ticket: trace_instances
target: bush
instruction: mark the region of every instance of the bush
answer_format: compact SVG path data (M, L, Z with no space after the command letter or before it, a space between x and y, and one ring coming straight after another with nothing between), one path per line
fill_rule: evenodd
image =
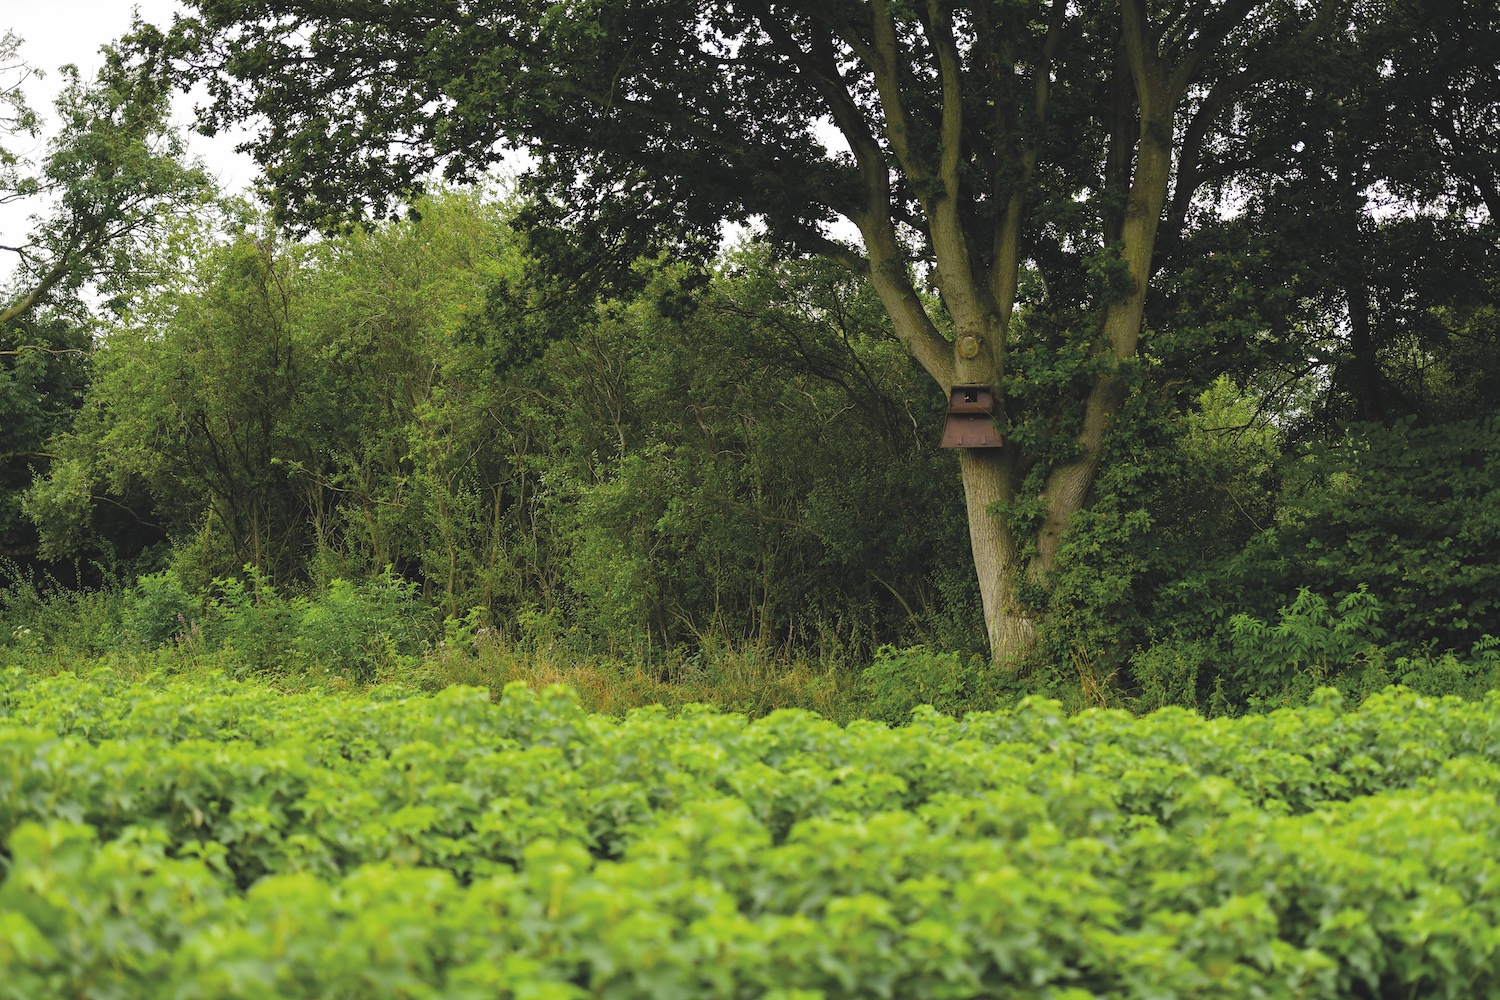
M1304 588L1290 605L1280 609L1274 624L1242 612L1231 617L1226 640L1172 636L1134 653L1130 674L1136 686L1135 709L1146 712L1171 705L1194 708L1216 715L1304 704L1319 687L1332 687L1355 703L1395 682L1428 696L1456 695L1476 699L1500 685L1500 641L1487 634L1474 643L1467 658L1450 651L1402 655L1398 646L1383 645L1382 606L1363 584L1331 607L1328 598Z
M1287 467L1280 520L1216 570L1207 589L1238 594L1246 609L1288 603L1299 586L1321 594L1348 595L1364 587L1379 603L1386 647L1397 655L1421 655L1450 650L1462 656L1485 634L1500 634L1500 417L1424 427L1405 422L1392 427L1358 424L1332 445L1310 447Z
M1216 649L1211 641L1199 639L1169 639L1158 642L1136 652L1130 662L1130 674L1138 688L1135 701L1136 710L1147 712L1170 706L1198 709L1202 708L1199 690L1200 678L1211 673L1213 664L1222 660L1222 651Z
M928 705L945 714L961 715L968 711L994 709L1002 691L1001 679L989 662L981 657L934 650L921 646L901 649L883 645L878 649L873 663L862 672L856 693L865 717L893 725L905 724L916 707Z
M404 656L416 652L423 634L417 619L416 586L387 572L380 578L359 586L342 579L331 580L327 592L317 600L301 602L295 626L294 646L299 655L320 665L337 667L361 680L371 680L379 667L396 663Z
M235 577L217 578L213 580L202 632L209 648L220 648L230 650L247 670L262 672L287 669L290 663L301 601L285 599L264 575L247 564L245 581Z
M199 602L186 591L174 575L162 573L138 577L135 585L125 592L122 613L122 625L127 634L149 648L157 648L188 632L194 619L198 617Z
M20 650L27 656L92 655L120 647L122 640L122 609L124 594L119 590L110 588L70 590L48 577L38 581L33 574L21 572L15 565L0 562L0 577L7 577L6 584L0 588L0 609L12 647Z
M1362 585L1340 601L1332 612L1325 597L1302 587L1295 601L1280 610L1279 620L1274 626L1243 612L1231 617L1227 676L1236 684L1237 693L1253 706L1264 700L1301 702L1316 687L1323 686L1371 659L1384 632L1380 627L1381 604Z
M358 585L336 578L321 595L285 597L251 566L245 567L246 581L235 578L216 579L205 632L210 645L233 649L247 668L258 671L321 667L363 682L371 681L381 667L391 666L420 650L427 630L417 607L416 585L387 572L374 580Z

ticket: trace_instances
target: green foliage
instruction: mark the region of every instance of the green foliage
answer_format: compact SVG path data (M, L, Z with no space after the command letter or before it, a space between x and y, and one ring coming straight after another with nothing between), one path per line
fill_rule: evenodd
M180 639L229 651L244 668L264 673L320 667L359 682L368 681L381 669L389 668L418 651L428 630L415 603L416 586L389 573L360 585L336 578L317 596L285 596L252 566L245 566L244 576L216 579L201 621L201 629Z
M246 566L243 576L217 578L212 582L201 632L208 643L226 649L251 671L279 671L289 662L296 645L296 627L307 607L306 598L285 598L268 579L251 565Z
M88 650L115 648L122 630L146 645L224 653L239 670L276 671L327 663L362 681L405 666L433 632L408 626L413 613L495 629L526 654L552 648L624 658L621 704L632 704L696 655L861 664L890 642L966 654L983 646L960 489L949 454L930 447L942 417L922 375L892 338L876 298L834 267L743 248L710 276L676 264L640 263L636 297L558 308L558 287L539 280L496 203L453 192L423 203L421 218L301 246L271 234L247 211L218 231L206 217L181 226L160 254L183 263L182 282L140 298L98 351L82 413L25 500L49 556L99 559L129 580L145 534L165 531L175 544L166 565L184 593L147 593L149 573L88 629ZM1351 427L1340 440L1286 446L1261 374L1199 390L1169 377L1180 342L1164 336L1130 375L1089 506L1072 517L1054 571L1028 580L1043 652L1024 683L1079 704L1189 705L1216 712L1303 698L1322 681L1355 696L1404 678L1423 691L1477 691L1490 675L1467 652L1483 635L1500 633L1494 613L1494 422ZM1264 654L1252 667L1231 652L1234 615L1269 623L1305 589L1335 605L1364 586L1388 633L1355 663L1348 651ZM1041 313L1018 319L1046 352L1014 355L1015 396L1075 397L1092 376L1087 324L1053 325ZM1035 453L1070 454L1065 424L1014 425ZM953 711L994 703L979 671L941 696ZM882 717L898 720L923 699L882 681ZM1046 509L1033 491L1009 510L1016 528L1033 528ZM14 626L67 635L20 616ZM387 566L402 595L380 590Z
M12 564L0 563L4 584L0 589L0 611L3 615L4 629L0 634L0 643L9 635L11 648L22 653L23 662L33 663L49 650L62 648L77 656L87 656L118 648L124 639L120 626L120 591L112 589L75 589Z
M1212 715L1224 715L1231 709L1217 665L1223 661L1222 651L1212 639L1195 639L1177 638L1160 641L1134 651L1129 661L1130 678L1136 689L1135 702L1140 710L1148 712L1168 707L1201 708ZM1211 687L1211 694L1205 699L1203 690Z
M24 151L39 135L39 118L25 105L23 84L32 71L18 58L19 38L7 31L0 41L0 202L29 217L29 231L5 233L0 285L0 549L7 558L36 568L39 554L37 530L23 513L22 497L36 473L48 470L52 457L50 439L69 430L92 374L91 355L99 318L117 310L133 290L156 241L177 214L199 206L212 190L209 177L187 161L180 137L169 121L170 87L157 65L130 61L112 46L104 49L105 64L91 81L68 65L55 109L60 121L37 164ZM148 526L128 525L105 514L128 558L156 539Z
M1177 579L1157 583L1149 604L1155 616L1152 649L1133 652L1131 672L1147 707L1179 703L1218 710L1302 699L1316 685L1333 684L1355 697L1397 679L1431 694L1483 692L1494 676L1484 659L1486 636L1500 634L1500 613L1494 596L1500 539L1495 520L1500 424L1490 419L1426 426L1403 420L1393 426L1353 425L1331 443L1310 442L1287 455L1275 496L1264 496L1254 531L1183 568Z
M154 287L122 318L97 356L97 376L72 434L54 443L59 457L51 475L37 483L26 501L42 532L43 552L57 559L98 546L89 508L129 506L138 519L159 524L177 545L176 570L194 589L249 562L280 583L305 577L308 565L322 565L332 576L375 575L388 563L413 572L432 562L434 542L446 540L444 556L464 548L452 535L453 507L472 501L448 466L494 435L478 422L495 404L493 392L474 394L459 373L483 376L483 362L457 344L458 323L503 246L495 212L473 197L429 205L430 221L317 247L294 245L268 232L247 212L226 221L227 235L184 225L176 279ZM431 509L435 538L410 531L403 514ZM457 408L465 424L442 408L442 400Z
M23 512L22 497L37 471L48 466L47 440L67 428L82 400L90 371L88 356L91 340L87 326L60 316L33 316L0 324L0 543L11 558L23 558L30 564L35 553L36 529Z
M1331 606L1326 598L1304 589L1290 605L1281 609L1274 625L1245 613L1233 615L1223 636L1171 638L1135 652L1130 661L1131 677L1139 687L1137 707L1148 710L1171 705L1200 707L1214 715L1305 703L1319 687L1333 687L1355 703L1395 682L1425 695L1480 698L1500 684L1500 659L1494 654L1495 639L1484 635L1463 657L1452 652L1401 655L1384 643L1379 602L1362 587Z
M842 728L802 712L781 712L755 722L698 708L609 719L584 714L567 691L510 688L498 700L458 687L426 699L395 690L376 700L285 694L231 680L143 687L66 675L42 680L12 670L0 675L1 995L423 996L819 996L1484 995L1500 987L1494 960L1500 869L1487 845L1500 818L1500 701L1429 700L1394 689L1353 710L1327 690L1302 709L1217 721L1173 709L1142 719L1112 710L1065 716L1057 703L1027 699L1011 710L952 719L924 710L899 730L866 722Z
M1296 600L1280 611L1279 622L1272 626L1243 612L1232 617L1228 625L1234 678L1252 690L1274 690L1299 676L1308 678L1314 686L1320 686L1330 674L1353 663L1357 658L1369 656L1385 633L1379 626L1381 609L1378 601L1363 586L1342 599L1332 611L1326 599L1304 588L1299 590Z
M1034 589L1032 598L1044 613L1040 687L1059 691L1077 684L1071 662L1082 656L1116 674L1118 688L1144 710L1177 703L1213 712L1240 711L1253 704L1299 703L1318 685L1335 685L1354 698L1398 680L1433 694L1483 692L1491 674L1470 654L1477 641L1500 630L1494 598L1496 482L1500 482L1500 439L1493 419L1424 426L1411 422L1348 426L1335 441L1308 440L1286 450L1259 394L1221 378L1186 415L1163 408L1161 395L1137 390L1113 431L1094 501L1070 523L1050 587Z
M186 591L176 577L168 573L139 576L134 585L125 593L121 617L125 631L150 647L158 647L189 632L191 622L198 616L198 601Z
M64 84L54 104L60 127L48 141L40 164L32 164L23 155L0 146L0 201L31 201L33 231L7 239L6 251L15 254L17 264L0 293L0 332L13 335L12 323L22 325L37 314L81 320L92 311L81 291L90 287L108 298L133 288L133 271L153 237L169 227L172 215L198 206L212 190L212 181L201 168L187 161L181 136L169 121L172 85L160 61L136 58L113 44L102 48L103 65L92 80L83 79L74 65L62 67ZM20 40L8 30L0 39L0 73L18 72L20 79L7 82L0 100L0 133L8 147L13 135L38 135L38 118L25 106L22 84L31 71L16 57ZM35 165L35 176L25 175Z
M296 643L302 655L320 663L333 663L359 679L369 679L382 666L410 655L419 647L424 632L416 604L416 584L396 578L387 571L384 576L360 585L338 579L331 581L326 593L317 601L308 603L297 622Z
M28 65L19 55L23 40L9 29L0 34L0 139L0 195L9 198L35 191L38 185L35 178L25 176L24 171L29 165L26 159L24 146L17 148L17 141L24 144L36 138L40 131L40 120L28 103L23 83L39 75L36 69Z
M922 445L940 434L939 416L924 395L923 378L892 339L875 298L838 270L815 261L776 263L762 249L746 248L700 293L688 319L663 315L661 301L681 293L681 273L658 273L643 300L595 325L585 352L552 352L568 397L574 400L548 486L577 503L562 524L573 550L563 577L582 598L582 618L604 636L656 644L757 641L770 647L792 641L819 651L868 656L883 638L915 637L936 626L973 644L974 620L964 594L943 593L936 582L949 567L969 561L962 499L950 456Z
M994 707L1009 687L1002 676L985 658L918 647L903 649L883 645L876 653L873 663L862 671L856 693L863 716L892 725L904 725L919 706L928 706L943 714L956 715Z
M1173 631L1167 594L1181 593L1198 582L1204 562L1235 552L1273 517L1274 468L1281 448L1278 434L1257 411L1254 398L1223 377L1197 396L1187 413L1175 412L1162 403L1165 386L1153 385L1146 371L1128 399L1106 445L1105 462L1091 505L1071 519L1052 577L1032 589L1032 600L1044 617L1040 640L1045 667L1055 675L1079 655L1113 670L1135 650ZM1241 610L1226 593L1203 593L1200 587L1178 608L1188 640L1205 639L1202 619Z
M1240 565L1233 567L1250 589L1270 583L1287 593L1287 580L1327 593L1347 594L1364 584L1381 603L1394 650L1408 652L1433 648L1466 651L1484 634L1500 634L1500 418L1493 417L1429 426L1403 421L1391 426L1357 425L1333 442L1308 448L1290 473L1283 523L1249 549Z
M1451 652L1434 655L1423 655L1394 658L1386 675L1372 680L1372 684L1394 679L1403 685L1435 696L1454 695L1473 698L1500 687L1500 661L1494 654L1496 639L1486 635L1475 646L1468 657L1461 658Z
M523 610L514 635L487 623L484 608L438 622L435 608L420 599L416 586L389 573L359 584L336 580L327 587L280 590L251 568L189 596L171 574L153 574L124 589L76 590L11 569L8 583L0 591L0 663L40 675L62 672L105 671L122 678L195 677L218 674L263 677L285 692L319 688L365 691L391 683L433 692L454 684L484 686L496 694L517 680L537 690L561 682L573 686L589 710L619 716L644 705L706 703L758 717L783 708L806 708L840 720L859 716L855 672L841 655L818 660L781 651L773 654L754 644L656 650L648 660L592 647L564 624L558 611ZM144 638L154 628L158 641Z
M326 587L285 594L250 565L240 575L216 579L204 592L189 592L173 573L145 574L124 590L71 590L52 584L41 586L19 575L0 594L0 609L10 634L11 661L37 671L68 669L84 659L105 665L123 660L169 671L215 669L275 676L316 677L356 686L406 670L436 638L431 610L420 605L415 585L388 573L360 584L335 579Z
M267 233L253 216L230 221L228 235L186 229L183 283L155 290L113 330L97 356L95 379L72 433L53 442L58 458L25 499L49 557L77 557L108 545L97 531L100 511L127 509L172 538L171 572L192 592L251 565L274 588L351 588L392 568L444 619L481 609L485 624L523 635L531 615L579 644L652 654L675 645L804 649L818 657L866 658L880 642L941 636L956 645L975 645L974 582L958 575L968 544L952 456L928 447L941 419L914 366L894 342L874 296L833 267L744 250L711 278L675 265L640 265L644 290L634 299L558 307L553 286L537 279L505 222L509 209L471 191L424 201L420 218L302 246ZM222 590L223 609L261 607L264 630L231 643L266 667L296 650L268 597Z

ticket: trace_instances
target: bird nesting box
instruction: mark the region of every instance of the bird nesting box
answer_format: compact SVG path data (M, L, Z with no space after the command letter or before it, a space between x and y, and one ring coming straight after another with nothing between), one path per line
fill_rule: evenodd
M1004 440L994 423L994 393L992 387L983 385L964 385L951 388L948 412L940 446L947 448L998 448L1003 446Z

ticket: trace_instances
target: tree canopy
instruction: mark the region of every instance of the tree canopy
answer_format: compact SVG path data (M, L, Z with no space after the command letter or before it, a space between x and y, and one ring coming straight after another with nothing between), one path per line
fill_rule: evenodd
M971 543L995 656L1023 653L1035 629L1025 586L1049 587L1063 535L1095 486L1110 431L1131 393L1181 380L1198 385L1252 357L1317 353L1302 319L1319 309L1348 348L1352 397L1375 399L1368 361L1380 347L1368 315L1379 305L1376 198L1412 214L1453 219L1479 207L1493 189L1497 17L1489 4L1459 0L1418 6L1393 0L1202 0L711 3L651 0L566 4L455 0L192 0L168 33L142 28L136 39L209 87L206 127L257 123L250 149L263 165L283 219L327 228L392 210L439 168L451 179L471 178L518 145L531 151L533 249L584 265L667 247L704 252L726 221L756 222L783 249L823 254L868 278L899 337L940 387L979 383L996 389L1004 449L960 452ZM1309 296L1297 268L1331 232L1331 259Z
M14 257L13 288L0 306L0 330L44 304L65 302L87 283L99 281L101 291L109 292L130 275L129 257L139 235L160 226L167 218L197 201L211 186L205 171L187 161L181 140L168 121L171 81L152 64L132 60L120 50L107 47L105 63L93 80L85 80L72 65L62 69L66 83L55 103L60 122L57 133L48 139L42 163L34 164L0 146L0 198L9 201L29 200L37 207L29 234L8 234L3 249ZM0 95L0 107L10 106L11 113L0 117L0 135L38 137L39 121L16 89ZM10 53L19 75L31 71L16 58L19 41L11 34L0 45L0 62Z

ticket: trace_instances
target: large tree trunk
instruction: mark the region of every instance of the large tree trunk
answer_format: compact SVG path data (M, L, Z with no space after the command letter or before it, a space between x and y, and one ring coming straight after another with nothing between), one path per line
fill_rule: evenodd
M1019 603L1016 587L1019 577L1019 545L1002 511L1014 497L1010 457L998 450L962 449L959 456L965 495L973 560L980 587L985 624L993 662L1009 665L1017 664L1030 653L1035 643L1036 629L1031 617Z

